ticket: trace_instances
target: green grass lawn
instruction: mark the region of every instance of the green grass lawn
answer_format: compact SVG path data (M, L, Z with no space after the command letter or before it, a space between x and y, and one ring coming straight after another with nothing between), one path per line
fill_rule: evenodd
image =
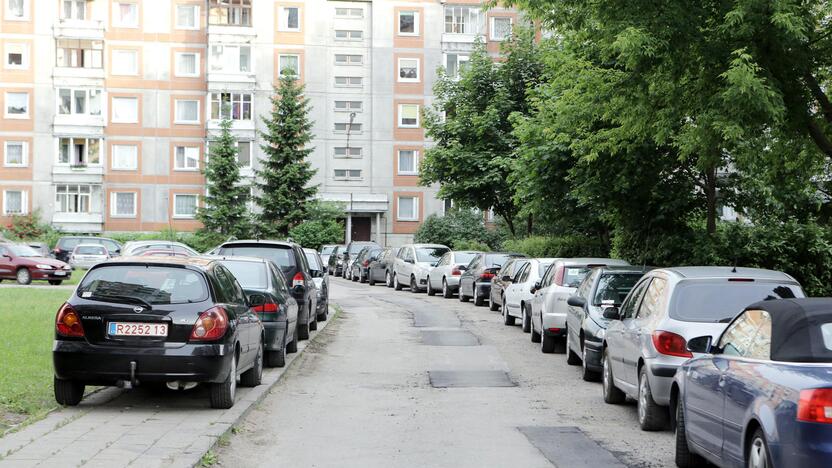
M45 412L56 406L52 391L53 370L51 356L52 341L54 336L54 321L57 310L63 302L68 299L72 291L66 289L20 288L0 288L0 319L3 325L0 329L0 433L11 425L42 416Z
M72 271L71 279L62 283L62 285L77 285L84 276L88 270L85 269L77 269Z

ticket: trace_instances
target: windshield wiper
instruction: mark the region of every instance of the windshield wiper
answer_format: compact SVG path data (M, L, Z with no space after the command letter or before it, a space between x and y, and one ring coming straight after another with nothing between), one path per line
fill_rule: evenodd
M84 297L87 299L95 299L95 298L108 300L114 302L119 302L139 304L145 306L148 310L152 310L152 305L148 302L138 297L130 296L121 296L102 294L94 294L88 297Z

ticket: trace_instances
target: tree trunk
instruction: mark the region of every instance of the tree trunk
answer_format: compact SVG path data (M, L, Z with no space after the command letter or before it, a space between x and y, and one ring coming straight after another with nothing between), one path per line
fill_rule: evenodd
M501 210L500 215L505 221L510 232L512 236L512 238L516 234L513 220L513 216L511 216L504 211Z
M533 232L533 214L530 213L528 216L526 230L527 228L527 235L531 236Z
M717 186L717 171L716 167L712 167L705 170L704 179L704 189L706 200L707 233L711 235L715 234L716 230Z

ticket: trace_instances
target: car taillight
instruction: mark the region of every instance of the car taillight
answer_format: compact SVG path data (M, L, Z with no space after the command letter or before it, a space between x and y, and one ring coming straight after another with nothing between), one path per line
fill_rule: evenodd
M253 307L252 310L259 313L273 313L278 311L278 305L275 303L270 301L261 305Z
M798 404L797 416L797 420L805 422L825 423L828 424L832 423L832 388L822 388L820 389L806 389L801 391Z
M483 272L480 276L480 280L481 280L485 281L490 280L495 277L495 274L491 272Z
M189 339L201 341L214 340L221 338L225 333L228 327L228 317L224 307L216 306L201 313L193 328Z
M692 358L692 353L686 349L686 339L679 335L668 331L656 330L652 335L652 339L654 346L659 353L666 355L679 357Z
M370 262L368 261L370 260L365 260L364 259L363 264L364 267L368 267Z
M303 286L304 286L304 277L302 273L301 272L297 272L294 276L292 282L292 287Z
M453 267L453 268L451 272L452 276L459 276L461 275L461 271L458 266Z
M80 318L74 309L68 303L64 303L59 310L56 317L56 330L59 335L69 337L84 337L84 332L83 327L81 323Z

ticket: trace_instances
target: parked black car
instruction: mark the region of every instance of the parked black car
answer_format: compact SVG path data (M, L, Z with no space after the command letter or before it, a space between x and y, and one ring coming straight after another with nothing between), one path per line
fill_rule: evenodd
M491 281L504 264L505 264L513 258L523 258L526 256L518 253L498 252L488 252L478 254L464 269L460 267L463 272L460 278L458 295L461 302L466 302L473 297L475 306L482 306L490 294Z
M66 236L59 238L52 253L55 258L64 262L68 262L70 255L76 246L80 244L95 244L102 245L107 249L111 256L117 256L121 254L122 245L116 241L108 238L92 236Z
M353 281L358 281L361 283L367 282L369 278L369 266L371 262L377 260L384 250L381 247L369 246L363 249L358 255L353 263L352 270L350 277Z
M55 398L59 404L73 406L82 401L85 385L122 385L130 387L145 383L165 383L172 388L188 388L199 382L209 383L211 407L230 408L234 403L238 374L242 386L260 385L263 364L263 326L250 307L264 304L264 297L258 294L248 298L231 272L216 259L169 257L132 257L93 266L69 300L61 306L57 314L53 353Z
M242 287L247 297L257 294L265 296L264 303L252 308L264 326L265 365L269 367L285 367L286 353L298 352L298 332L297 328L298 308L296 300L292 297L283 274L273 262L261 258L249 257L222 257L221 264L231 271Z
M328 317L328 303L329 275L328 268L324 263L319 253L313 249L305 248L303 250L310 268L310 272L317 287L317 297L316 301L317 307L317 321L326 321Z
M337 255L332 255L341 258L342 266L341 275L346 279L351 267L351 260L355 259L355 256L359 254L363 248L369 246L381 248L376 242L370 241L353 241L348 243L346 249L344 250L339 249Z
M394 262L399 252L400 248L385 248L380 254L376 260L371 261L368 267L368 281L370 286L375 285L376 282L384 282L386 286L392 288L393 286L392 278L394 265Z
M223 243L213 252L217 255L226 256L246 256L262 258L272 261L279 267L287 280L292 296L297 301L299 310L298 316L298 336L301 341L309 338L309 330L317 330L317 320L315 311L317 310L317 289L305 255L300 245L289 241L263 240L237 240Z
M510 258L494 276L491 281L491 285L489 293L489 307L491 311L498 311L502 305L503 290L511 284L516 274L528 263L528 259L518 258Z

